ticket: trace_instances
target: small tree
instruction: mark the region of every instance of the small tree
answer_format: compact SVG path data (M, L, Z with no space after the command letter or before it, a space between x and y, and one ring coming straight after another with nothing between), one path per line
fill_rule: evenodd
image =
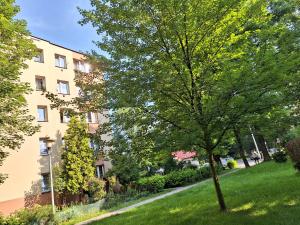
M67 192L73 194L82 194L83 192L88 190L88 181L93 178L95 174L94 161L94 157L93 150L89 146L89 138L87 125L82 118L72 116L69 125L64 137L64 144L61 157L62 159L61 169L58 180L61 180L60 185L60 192Z

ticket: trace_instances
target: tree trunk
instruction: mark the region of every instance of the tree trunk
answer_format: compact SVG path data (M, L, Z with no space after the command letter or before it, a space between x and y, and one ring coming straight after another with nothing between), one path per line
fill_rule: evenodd
M218 201L220 208L221 211L225 211L227 210L223 195L223 193L222 193L219 181L219 179L216 172L214 158L212 153L210 153L208 154L209 158L209 162L212 174L212 176L214 183L215 188L218 200Z
M240 130L239 128L235 127L233 128L235 129L233 129L236 140L236 144L237 142L239 152L242 159L246 168L249 168L250 166L248 161L245 155L245 153L241 139Z
M264 161L270 161L271 159L271 158L267 149L266 144L265 146L265 141L264 137L260 132L259 128L257 127L255 127L256 135L255 134L256 138L258 147L261 152L262 150L263 158L264 156Z

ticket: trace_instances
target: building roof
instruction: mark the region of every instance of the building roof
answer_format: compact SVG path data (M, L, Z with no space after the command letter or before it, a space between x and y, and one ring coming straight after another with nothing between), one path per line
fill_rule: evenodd
M193 151L189 151L179 150L178 151L172 152L172 156L175 157L173 158L179 161L182 161L183 160L195 158L197 156L197 152Z
M30 35L32 38L48 42L49 44L62 48L66 49L79 54L85 55L87 54L76 50L65 47L61 45L59 45L48 40L32 35Z

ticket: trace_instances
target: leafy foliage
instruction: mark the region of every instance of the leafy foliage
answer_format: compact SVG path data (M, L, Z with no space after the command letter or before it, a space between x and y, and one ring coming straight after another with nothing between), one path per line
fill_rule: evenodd
M109 176L113 175L117 177L118 181L123 185L126 186L132 182L138 180L140 171L140 169L137 163L134 158L127 154L115 154L114 149L110 151L110 155L112 160L113 167L110 171L109 170L107 175Z
M64 136L64 145L62 149L61 157L62 161L61 164L61 168L59 176L61 182L59 186L61 190L56 190L62 193L66 191L72 194L81 194L83 190L88 191L88 182L95 176L94 159L94 155L93 151L89 146L89 138L87 126L83 118L73 116L70 120L68 127Z
M289 155L294 163L295 168L299 171L300 171L300 138L298 138L293 140L292 140L288 142L287 147L286 146Z
M239 167L238 166L238 164L236 160L229 160L227 163L228 168L231 169Z
M282 163L287 161L287 154L283 151L277 151L279 152L275 152L272 156L275 162Z
M174 148L193 149L207 152L219 202L222 210L226 208L214 167L213 153L229 130L246 116L267 111L277 105L282 103L284 87L288 87L296 61L290 65L285 57L287 55L284 38L277 38L290 32L287 22L276 22L270 6L273 1L245 0L241 1L231 0L210 1L210 0L201 1L201 8L198 0L178 1L162 1L158 0L137 2L133 0L125 1L106 1L91 0L92 10L79 9L83 17L81 24L91 22L102 37L98 44L100 48L108 53L106 68L109 102L115 129L134 153L140 150L140 155L144 156L158 149L170 149ZM295 44L297 39L293 39L292 43Z
M197 181L201 180L202 177L200 171L195 170L191 169L182 169L184 170L174 171L166 175L165 176L166 183L165 186L167 188L176 187L188 184Z
M103 204L103 209L109 209L117 206L123 203L136 200L140 198L148 196L151 193L147 192L141 192L134 189L128 189L126 192L118 194L116 194L112 192L108 193L108 194L105 199L104 206Z
M156 175L149 177L145 177L138 180L137 184L140 190L144 191L148 191L154 193L162 191L165 185L165 177L160 175Z
M0 167L3 163L3 161L9 154L6 149L14 150L20 147L21 144L24 140L24 136L29 136L34 134L38 129L38 127L31 124L35 117L28 115L27 103L26 102L25 95L30 93L31 90L29 84L20 81L21 70L27 68L25 61L31 59L35 54L35 47L32 41L29 37L29 33L26 28L26 21L15 19L16 14L19 12L19 8L14 4L15 0L6 0L1 2L0 7L0 32L1 36L0 53ZM4 182L6 175L0 173L0 184Z
M88 182L88 187L87 192L88 190L89 195L91 198L92 202L95 202L99 200L104 198L106 194L105 187L105 181L101 180L98 178L91 178Z
M0 221L2 225L33 225L37 224L42 225L52 225L56 224L54 220L54 217L51 206L34 206L36 207L22 209L16 212L5 218L1 218L1 215L0 217Z

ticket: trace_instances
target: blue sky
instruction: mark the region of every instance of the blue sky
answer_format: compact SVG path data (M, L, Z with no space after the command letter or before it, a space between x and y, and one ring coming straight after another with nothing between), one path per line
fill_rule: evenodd
M92 49L99 51L92 41L99 39L94 28L90 25L86 25L82 26L77 23L81 17L76 7L85 8L90 8L90 0L16 0L16 4L21 7L21 11L16 18L21 18L27 21L29 31L34 35L50 41L57 44L76 50L86 52Z

